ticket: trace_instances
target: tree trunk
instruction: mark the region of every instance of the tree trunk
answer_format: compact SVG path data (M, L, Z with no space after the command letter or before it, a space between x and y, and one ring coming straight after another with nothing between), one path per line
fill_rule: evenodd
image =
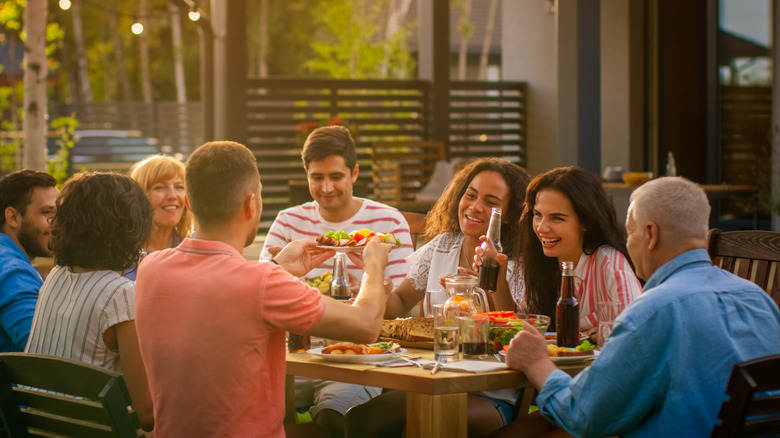
M71 13L73 20L73 30L74 42L76 47L77 65L78 77L80 89L80 93L76 98L83 102L91 102L93 98L90 85L88 71L86 50L83 32L81 12L81 0L76 0L72 2Z
M483 81L486 80L488 60L492 37L495 26L495 21L497 13L499 0L490 0L488 11L487 22L482 47L479 70L479 79Z
M114 56L115 60L116 76L122 95L122 99L126 102L131 102L133 99L132 92L127 72L120 35L118 22L117 12L111 12L109 15L109 20L112 35Z
M46 148L46 114L47 110L46 87L47 66L46 61L46 36L47 0L28 0L24 12L24 31L26 35L25 45L24 80L24 109L23 118L24 148L23 167L29 169L46 170L48 154Z
M268 77L268 67L267 63L268 53L268 42L269 37L268 26L268 7L269 5L268 0L260 0L259 23L260 39L260 43L258 59L258 69L259 77Z
M146 103L152 103L152 95L150 75L149 49L148 34L149 29L145 29L143 33L140 36L140 53L141 75L142 89L144 101ZM140 0L139 10L141 16L145 17L149 16L148 0ZM146 26L148 27L149 23L147 22Z
M181 15L178 6L169 2L169 10L171 26L175 80L177 103L182 104L186 103L187 99L186 94L186 87L182 51L182 38Z
M176 149L180 150L189 143L188 134L188 126L186 101L187 103L185 76L182 51L182 38L181 15L179 7L169 2L169 13L171 24L173 50L174 66L177 107L177 120L178 128L177 132Z
M471 0L463 0L462 14L460 19L458 28L461 35L459 50L458 65L458 78L461 80L465 80L467 75L467 64L468 42L473 32L470 21L471 9Z
M388 11L385 35L384 52L382 62L380 66L380 78L387 78L389 73L389 68L392 45L392 36L400 29L402 20L406 15L410 7L412 0L399 0L400 4L396 7L396 0L392 0L388 5Z

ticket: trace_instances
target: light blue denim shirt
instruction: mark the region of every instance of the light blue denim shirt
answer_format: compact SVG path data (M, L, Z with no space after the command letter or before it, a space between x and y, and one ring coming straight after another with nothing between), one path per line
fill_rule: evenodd
M683 437L709 437L722 402L726 399L725 388L734 363L780 352L780 311L766 293L756 285L712 265L706 250L698 249L681 254L657 270L647 282L643 294L616 319L613 333L606 342L600 355L591 366L572 379L559 369L550 374L537 398L541 412L549 419L576 436Z

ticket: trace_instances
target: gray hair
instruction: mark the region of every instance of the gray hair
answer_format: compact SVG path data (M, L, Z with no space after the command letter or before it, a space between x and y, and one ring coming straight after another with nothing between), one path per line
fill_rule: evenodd
M681 177L663 177L645 183L634 191L630 197L634 220L641 225L649 221L657 223L660 229L669 234L671 238L678 239L696 238L701 239L705 238L709 228L709 219L711 208L704 190L697 184Z

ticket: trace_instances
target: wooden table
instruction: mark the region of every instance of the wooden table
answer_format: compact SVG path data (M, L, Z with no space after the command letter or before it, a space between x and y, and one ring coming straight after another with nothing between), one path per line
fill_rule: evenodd
M533 386L522 372L510 370L478 374L443 371L431 375L430 371L415 367L378 367L374 365L334 363L306 353L288 353L286 362L287 370L286 400L287 420L294 411L294 375L406 391L406 436L411 438L422 437L467 437L467 392L513 388L523 389L521 411L525 413L532 400ZM425 359L433 360L433 351L409 349L408 353L421 356ZM579 364L560 368L572 375L581 371L587 365Z

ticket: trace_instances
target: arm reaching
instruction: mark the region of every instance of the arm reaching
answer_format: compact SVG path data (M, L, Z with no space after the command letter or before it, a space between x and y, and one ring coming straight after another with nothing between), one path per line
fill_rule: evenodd
M335 255L335 250L319 248L314 241L307 239L300 239L295 241L291 242L280 251L273 260L292 275L299 277L304 275L324 262Z
M368 343L376 341L380 331L385 308L386 294L383 274L389 252L391 248L389 244L382 243L377 239L373 239L367 245L363 253L364 268L359 292L354 304L350 305L324 297L325 308L321 318L311 333L317 336L361 343Z

